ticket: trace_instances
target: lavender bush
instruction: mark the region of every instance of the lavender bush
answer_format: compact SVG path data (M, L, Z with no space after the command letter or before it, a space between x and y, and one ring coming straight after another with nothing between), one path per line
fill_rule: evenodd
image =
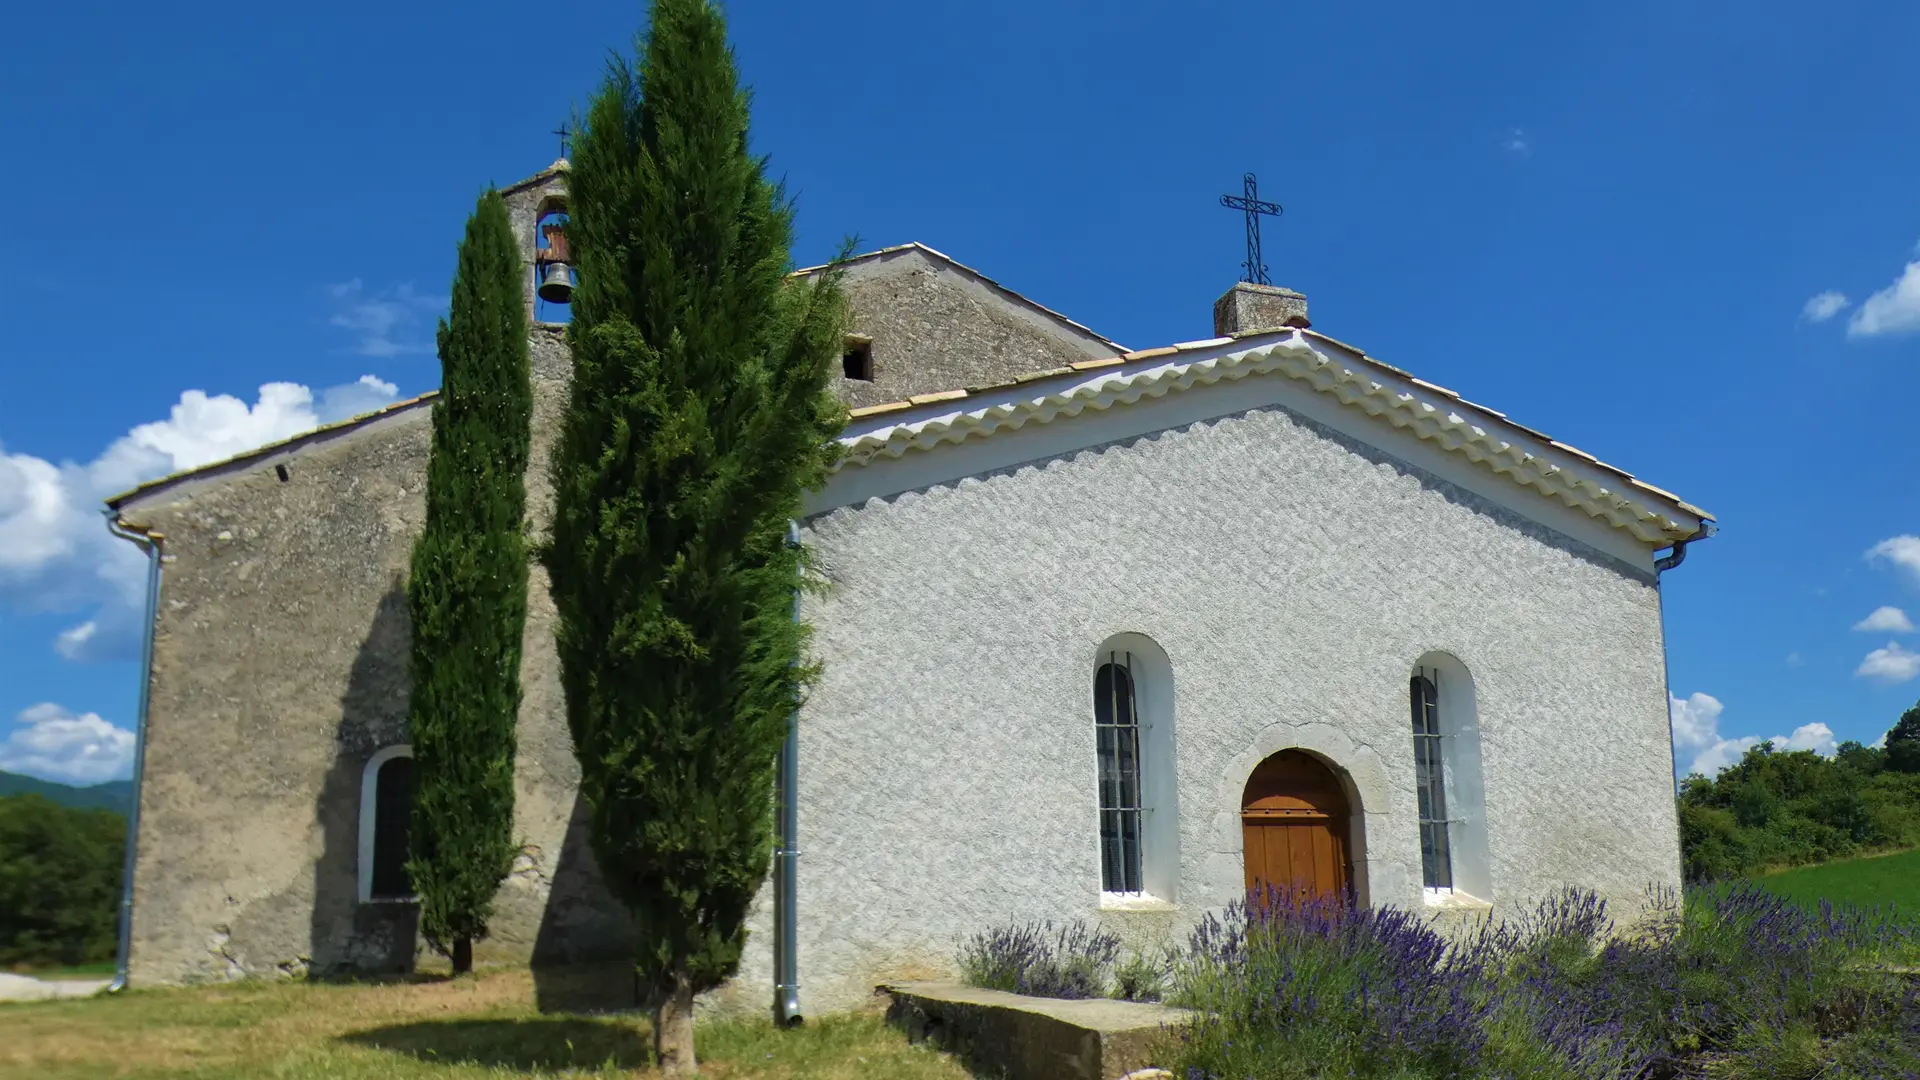
M1617 928L1598 897L1573 890L1548 899L1523 917L1450 941L1430 929L1424 916L1393 908L1358 909L1332 899L1277 896L1202 921L1174 975L1172 999L1202 1015L1169 1051L1186 1080L1314 1080L1318 1078L1545 1078L1549 1080L1653 1080L1682 1077L1920 1078L1920 1003L1910 985L1883 965L1913 958L1918 943L1909 926L1873 912L1802 909L1753 886L1650 897L1648 918Z
M961 946L960 963L963 979L971 985L1033 996L1074 999L1103 995L1120 949L1119 937L1108 931L1092 929L1077 921L1056 928L1050 921L996 929L975 935Z

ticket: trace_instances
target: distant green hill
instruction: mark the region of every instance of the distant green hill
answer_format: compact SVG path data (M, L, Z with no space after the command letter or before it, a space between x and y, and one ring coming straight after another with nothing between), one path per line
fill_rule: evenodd
M62 805L75 808L104 808L125 814L130 806L132 795L131 781L123 780L82 787L51 782L23 775L0 771L0 796L20 794L38 794Z

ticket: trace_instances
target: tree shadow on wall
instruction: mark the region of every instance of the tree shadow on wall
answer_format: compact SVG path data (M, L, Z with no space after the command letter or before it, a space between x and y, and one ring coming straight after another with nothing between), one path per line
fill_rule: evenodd
M532 964L536 1004L541 1012L595 1012L631 1010L640 1007L632 961L637 940L628 910L608 891L594 861L589 838L589 810L582 795L576 793L534 944Z
M404 974L413 971L417 948L418 904L406 902L361 903L359 899L359 835L362 780L366 765L378 750L408 742L410 615L403 585L397 575L378 603L350 671L334 741L334 758L315 804L315 817L323 833L323 851L314 864L314 889L310 937L309 974L320 979L373 974Z

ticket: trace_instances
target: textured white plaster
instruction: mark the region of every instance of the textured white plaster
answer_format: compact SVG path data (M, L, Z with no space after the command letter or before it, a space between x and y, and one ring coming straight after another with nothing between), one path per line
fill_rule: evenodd
M1472 671L1481 731L1490 872L1500 911L1525 906L1569 883L1633 904L1647 885L1678 883L1658 589L1641 562L1616 559L1291 411L1264 407L842 507L811 518L804 532L832 588L803 602L825 670L801 715L799 957L805 1007L815 1013L858 1004L884 979L948 974L961 937L1000 924L1036 918L1122 920L1132 936L1179 934L1242 890L1238 803L1248 774L1268 753L1301 746L1339 768L1355 805L1356 878L1373 904L1422 905L1406 679L1420 656L1443 649ZM1114 633L1142 633L1164 648L1174 672L1181 875L1173 912L1101 911L1090 654ZM734 994L758 1004L771 979L764 905Z

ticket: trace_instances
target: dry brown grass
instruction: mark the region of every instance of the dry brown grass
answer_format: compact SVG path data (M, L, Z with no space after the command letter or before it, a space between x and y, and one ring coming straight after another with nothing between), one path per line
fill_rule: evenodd
M651 1075L648 1032L639 1019L536 1012L532 980L526 971L504 971L461 980L379 984L261 983L131 992L117 997L0 1005L0 1079L73 1080L115 1076L135 1080L194 1080L432 1078ZM911 1046L875 1012L815 1020L798 1032L778 1032L767 1020L707 1022L697 1032L706 1075L731 1080L781 1077L820 1080L896 1077L906 1080L965 1080L968 1071L940 1053Z

